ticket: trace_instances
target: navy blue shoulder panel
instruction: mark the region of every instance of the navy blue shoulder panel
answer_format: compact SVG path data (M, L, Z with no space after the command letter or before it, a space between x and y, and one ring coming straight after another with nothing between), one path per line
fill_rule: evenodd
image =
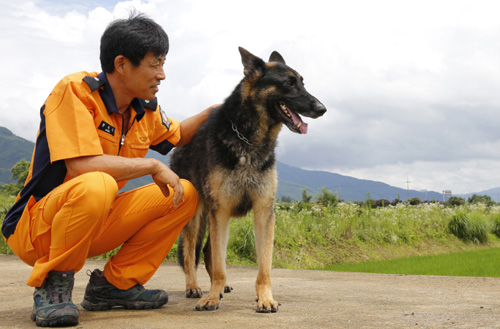
M37 201L41 199L56 187L63 183L66 175L67 171L64 161L58 161L50 164L50 154L47 141L45 127L45 118L43 114L44 106L40 110L41 116L40 130L36 141L35 152L33 159L32 179L24 186L20 193L20 198L7 213L2 224L2 233L6 239L14 232L23 211L31 196Z
M143 107L151 110L155 111L158 105L158 101L156 97L153 100L149 101L150 100L139 99Z
M107 82L104 80L102 80L97 77L85 76L83 79L83 81L87 83L89 86L92 92L103 86Z

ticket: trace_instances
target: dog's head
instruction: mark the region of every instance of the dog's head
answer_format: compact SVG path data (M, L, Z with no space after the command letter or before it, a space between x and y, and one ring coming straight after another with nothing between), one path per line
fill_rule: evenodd
M301 134L307 133L307 124L302 121L300 115L315 118L323 115L326 111L326 107L305 89L302 76L298 72L287 66L283 58L279 53L275 51L270 55L269 62L265 63L262 59L252 54L243 48L239 48L244 68L245 81L243 94L258 101L262 102L269 117L284 124L293 132Z

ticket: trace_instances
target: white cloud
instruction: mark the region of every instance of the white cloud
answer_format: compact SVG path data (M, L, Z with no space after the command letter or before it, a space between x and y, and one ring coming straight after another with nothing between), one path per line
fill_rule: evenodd
M66 74L81 70L100 71L98 57L99 39L106 25L114 18L127 16L131 7L145 12L161 24L169 34L171 46L166 65L167 79L163 82L158 96L162 105L171 116L181 119L227 97L242 76L242 67L237 47L242 46L266 60L272 50L278 50L289 64L304 76L307 89L325 104L329 110L325 116L316 120L309 119L309 133L303 137L283 129L277 151L280 161L304 168L330 170L343 174L398 184L410 176L416 188L447 189L463 192L477 191L499 185L500 177L495 170L500 161L498 128L499 124L500 88L500 22L497 17L500 7L497 1L325 1L321 0L297 1L255 0L243 8L241 2L224 0L78 1L22 0L0 2L0 40L5 50L0 53L2 72L0 102L1 124L23 137L33 141L38 122L38 110L55 83Z

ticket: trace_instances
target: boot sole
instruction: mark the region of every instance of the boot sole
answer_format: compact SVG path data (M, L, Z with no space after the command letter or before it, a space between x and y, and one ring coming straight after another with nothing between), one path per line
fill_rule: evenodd
M36 316L31 315L31 320L36 321L36 325L40 327L55 327L74 326L78 324L78 317L69 315L57 317L58 318L43 318Z
M154 309L158 308L162 306L168 302L168 298L164 300L154 301L156 302L134 301L129 301L113 300L93 298L92 300L84 299L80 306L89 311L105 311L109 310L114 307L122 307L128 309L135 310L150 309Z

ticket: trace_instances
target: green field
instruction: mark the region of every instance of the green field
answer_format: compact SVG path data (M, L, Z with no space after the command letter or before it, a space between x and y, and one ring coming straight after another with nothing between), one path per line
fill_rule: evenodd
M373 273L396 274L429 275L462 276L487 277L500 277L500 248L493 248L495 249L477 250L442 255L424 256L389 260L385 261L378 261L353 264L339 264L328 266L324 270Z

